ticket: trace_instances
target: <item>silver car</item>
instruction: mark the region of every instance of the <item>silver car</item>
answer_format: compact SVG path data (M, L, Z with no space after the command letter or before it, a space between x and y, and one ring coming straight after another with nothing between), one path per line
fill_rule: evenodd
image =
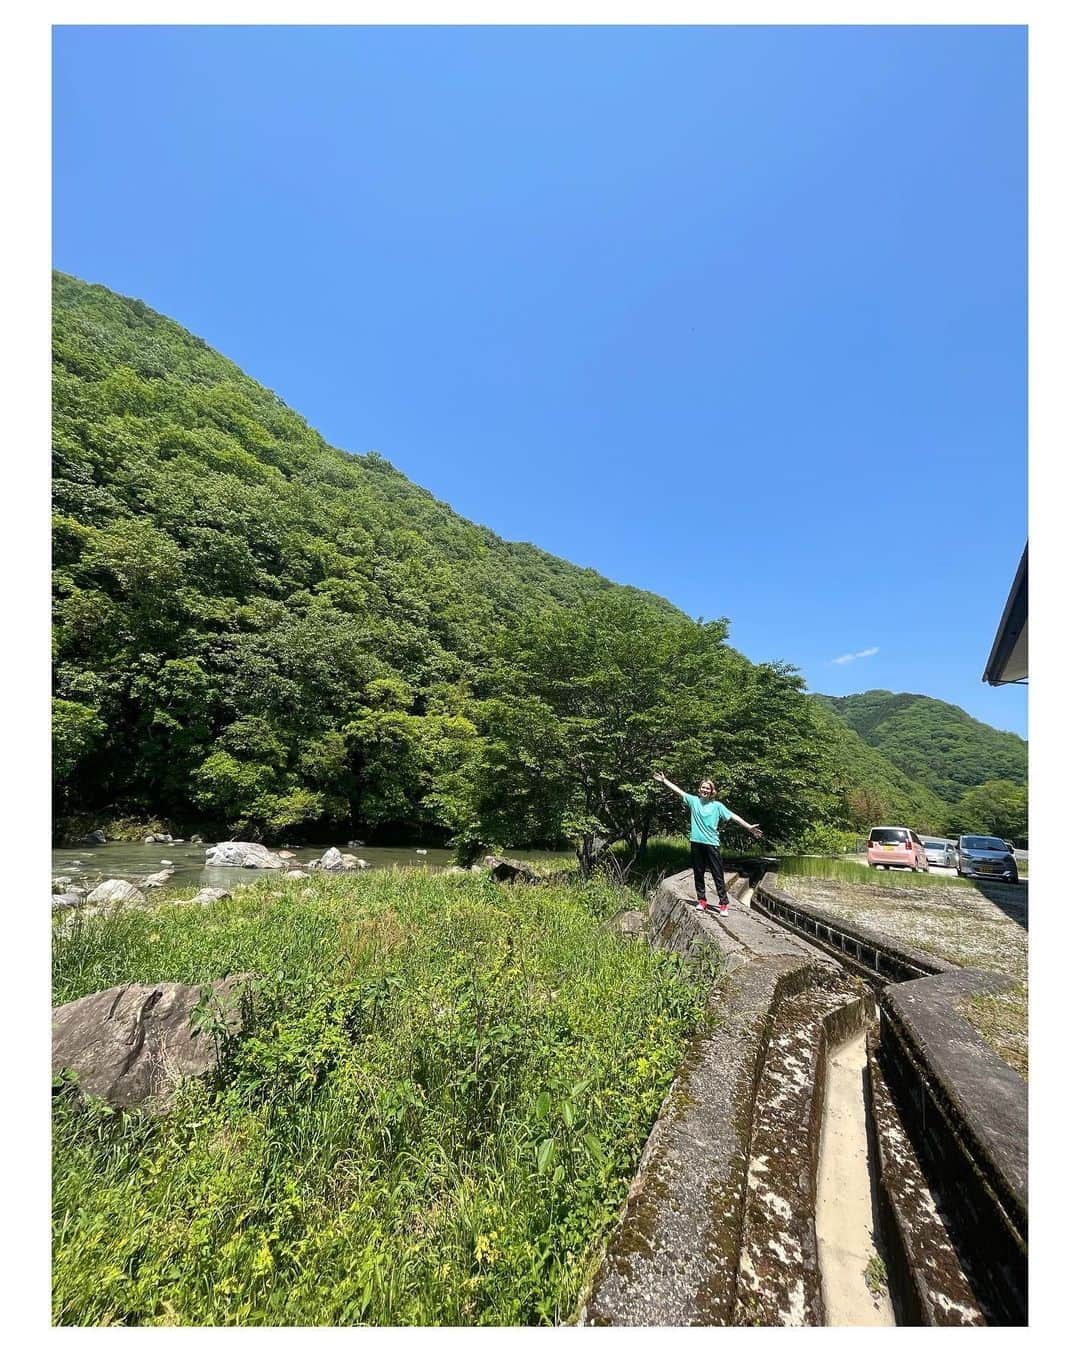
M943 867L956 867L958 859L957 848L953 841L942 838L929 837L924 835L922 839L926 852L928 861L931 865Z
M1000 878L1014 884L1018 883L1018 867L1015 857L1005 842L1000 837L981 835L961 835L958 842L957 875L962 876Z

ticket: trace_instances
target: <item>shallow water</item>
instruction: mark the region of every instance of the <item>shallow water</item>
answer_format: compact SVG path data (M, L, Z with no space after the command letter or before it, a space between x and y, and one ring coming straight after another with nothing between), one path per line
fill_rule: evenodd
M103 845L52 849L52 876L70 878L72 882L93 883L108 878L119 878L136 884L172 863L170 886L209 886L230 888L256 881L271 874L268 870L204 865L207 844L177 843L173 844L117 842ZM396 848L349 848L341 841L337 847L367 861L377 870L395 866L444 868L454 863L452 850L431 848L423 852L414 847ZM505 855L524 861L547 862L571 858L570 853L512 850ZM289 850L297 855L291 867L300 867L321 856L331 844L318 847L299 847Z

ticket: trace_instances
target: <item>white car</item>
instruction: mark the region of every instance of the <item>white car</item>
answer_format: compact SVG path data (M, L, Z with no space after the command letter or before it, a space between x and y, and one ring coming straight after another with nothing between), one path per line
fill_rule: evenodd
M955 868L957 864L957 850L955 842L942 838L922 836L922 840L926 851L928 861L931 865L943 867Z

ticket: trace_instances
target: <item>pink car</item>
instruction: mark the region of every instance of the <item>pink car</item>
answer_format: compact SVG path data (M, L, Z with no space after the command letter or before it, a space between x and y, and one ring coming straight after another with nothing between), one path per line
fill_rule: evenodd
M901 867L929 873L930 867L922 841L914 831L906 827L872 827L867 843L867 863L871 866L881 868Z

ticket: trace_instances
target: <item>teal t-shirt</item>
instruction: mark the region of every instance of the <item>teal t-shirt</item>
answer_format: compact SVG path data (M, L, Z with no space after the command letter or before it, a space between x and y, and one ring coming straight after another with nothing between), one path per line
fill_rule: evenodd
M718 826L721 821L730 819L732 814L724 804L715 799L705 803L695 795L684 792L683 797L691 811L691 826L690 837L691 841L715 845L719 844Z

